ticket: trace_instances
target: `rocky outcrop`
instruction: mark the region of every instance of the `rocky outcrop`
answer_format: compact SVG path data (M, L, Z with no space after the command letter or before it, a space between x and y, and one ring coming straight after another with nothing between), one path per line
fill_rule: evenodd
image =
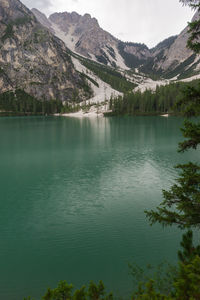
M1 0L0 5L0 91L4 92L8 90L13 90L20 87L21 89L39 99L57 99L70 101L76 92L79 96L80 100L88 98L88 93L85 88L86 83L75 69L72 63L71 58L65 45L61 40L57 38L47 29L40 24L32 13L18 0Z

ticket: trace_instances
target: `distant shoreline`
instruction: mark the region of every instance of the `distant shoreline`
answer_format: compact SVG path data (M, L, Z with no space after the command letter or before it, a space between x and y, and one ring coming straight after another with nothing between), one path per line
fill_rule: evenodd
M88 112L78 111L80 112L68 113L60 113L50 114L36 113L38 114L32 113L10 112L0 112L0 117L26 117L35 116L48 117L46 116L63 117L82 118L88 118L111 117L115 117L119 116L121 117L125 116L124 117L130 116L128 117L143 116L158 116L163 117L178 116L182 116L182 114L172 113L168 114L160 112L153 113L140 113L138 112L134 114L117 114L113 112L109 111L110 112L99 112L101 113L93 112Z

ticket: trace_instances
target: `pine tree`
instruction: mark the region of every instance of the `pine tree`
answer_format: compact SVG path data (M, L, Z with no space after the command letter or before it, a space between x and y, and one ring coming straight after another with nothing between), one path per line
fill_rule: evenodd
M159 222L164 225L172 225L174 224L181 228L188 227L200 227L200 166L196 164L189 162L190 163L177 166L180 171L181 169L180 176L176 181L178 182L173 185L169 191L163 191L164 200L157 209L156 211L151 210L146 212L147 216L151 223ZM184 91L183 97L178 101L177 105L183 109L186 117L196 117L200 115L200 83L196 86L188 86ZM200 142L200 122L195 122L187 120L184 123L184 128L182 129L183 135L186 139L186 140L179 144L179 151L183 152L189 149L196 149ZM200 10L200 1L191 0L185 1L181 0L181 2L199 10ZM198 20L190 23L191 32L197 34L195 39L200 37L200 32L195 26L196 22L199 22L199 30L200 28L200 17ZM200 42L196 40L194 48L189 42L187 46L193 49L196 53L200 53ZM191 35L193 43L194 41L193 36Z
M178 256L179 260L183 263L188 263L193 259L194 259L196 255L200 256L200 245L199 245L195 247L193 243L193 233L190 229L188 232L184 234L182 238L181 245L182 250L179 250L178 252Z

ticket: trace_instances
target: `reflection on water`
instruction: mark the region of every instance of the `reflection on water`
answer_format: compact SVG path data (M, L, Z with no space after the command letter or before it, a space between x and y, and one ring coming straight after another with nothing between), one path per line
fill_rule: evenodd
M120 294L125 294L131 290L131 281L128 275L127 262L133 260L143 265L148 262L157 263L165 259L176 261L176 252L181 234L174 228L164 230L158 225L150 227L145 218L144 209L149 209L158 205L162 198L162 188L167 189L174 181L177 172L173 166L186 160L199 161L199 151L188 152L183 155L177 153L177 145L182 139L179 129L182 123L182 118L137 117L133 118L97 118L92 119L60 118L0 118L1 149L0 154L0 180L1 184L0 219L0 232L1 236L0 255L1 268L0 283L1 296L5 300L17 300L27 295L37 296L43 294L46 287L56 285L57 281L65 279L79 286L89 281L102 279L109 288Z

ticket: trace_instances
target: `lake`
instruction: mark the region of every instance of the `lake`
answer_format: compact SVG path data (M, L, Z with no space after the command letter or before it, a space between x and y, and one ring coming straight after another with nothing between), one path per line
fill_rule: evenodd
M135 262L143 266L149 263L157 264L165 260L175 263L181 235L179 230L174 227L164 229L159 225L149 226L143 210L155 208L162 200L162 189L169 189L178 173L172 166L189 160L199 161L199 151L190 151L184 154L177 153L177 143L183 140L179 129L184 119L177 117L124 117L83 119L59 117L1 117L0 122L0 136L1 140L0 155L0 239L0 298L6 300L19 300L29 295L38 300L48 287L55 287L60 279L74 284L77 288L91 280L96 281L102 279L106 286L117 295L130 295L132 288L132 279L129 275L128 262Z

